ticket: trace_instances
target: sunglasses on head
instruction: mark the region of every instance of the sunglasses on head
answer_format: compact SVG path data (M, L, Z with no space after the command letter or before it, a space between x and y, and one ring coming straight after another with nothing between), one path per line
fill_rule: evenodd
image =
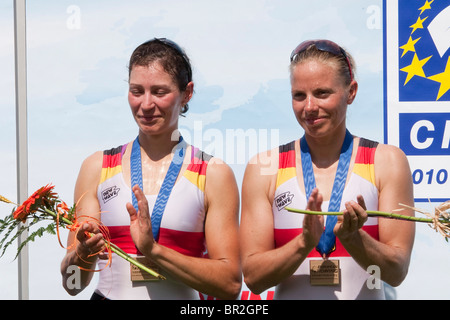
M297 55L303 52L313 45L320 51L327 52L332 54L336 56L343 56L346 60L350 75L351 80L353 80L353 75L351 65L348 57L344 49L343 50L340 46L333 42L328 40L309 40L304 42L303 42L296 47L292 52L290 57L290 61L293 62Z
M166 38L153 38L155 39L148 41L156 41L164 44L165 45L170 47L175 50L179 54L182 56L188 70L188 76L190 82L192 79L192 70L190 65L189 60L186 55L184 51L182 50L180 46L173 41L170 40Z

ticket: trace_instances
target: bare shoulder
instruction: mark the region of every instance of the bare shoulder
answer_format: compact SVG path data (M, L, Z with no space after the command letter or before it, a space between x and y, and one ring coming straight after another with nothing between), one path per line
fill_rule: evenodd
M212 221L222 221L230 218L237 221L239 202L239 193L234 173L229 165L219 158L212 158L208 161L208 165L206 171L206 176L204 193L205 197L205 207L207 211L207 221L209 226L211 226Z
M210 193L214 190L232 190L237 189L237 185L234 173L230 166L221 159L219 158L213 157L208 161L208 165L206 169L206 179L205 192Z
M97 151L86 158L81 165L75 188L75 198L79 198L83 194L87 192L91 193L95 193L97 187L101 177L101 173L103 158L103 151Z
M381 188L385 184L393 182L400 183L404 183L409 182L411 176L411 172L408 160L404 152L399 148L395 146L383 144L380 144L377 149L375 156L375 174L377 178L378 184Z
M375 159L375 165L390 166L392 167L393 164L403 164L407 163L407 159L405 153L399 148L395 146L391 145L383 144L379 144L376 152Z
M231 170L230 166L223 160L219 158L215 157L211 157L209 161L208 162L207 173L209 169L209 172L213 173L230 172Z
M246 168L246 177L252 176L256 176L267 177L276 175L278 170L279 154L278 148L273 148L273 149L262 152L252 157L249 161Z
M101 151L97 151L86 158L83 162L81 166L80 173L80 175L87 175L92 177L94 175L100 177L103 159L103 152Z
M248 163L246 167L242 184L242 201L245 208L249 204L259 202L264 202L271 203L276 187L276 180L278 171L279 155L279 148L275 148L260 153L254 156Z

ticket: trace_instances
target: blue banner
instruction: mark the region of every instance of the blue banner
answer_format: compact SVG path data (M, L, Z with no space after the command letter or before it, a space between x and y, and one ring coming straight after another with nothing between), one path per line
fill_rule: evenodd
M419 156L424 155L429 156L446 155L450 155L449 143L450 141L450 113L399 113L400 141L400 148L409 156Z
M450 0L399 0L398 13L398 19L399 51L398 55L399 63L399 101L450 101L450 49Z

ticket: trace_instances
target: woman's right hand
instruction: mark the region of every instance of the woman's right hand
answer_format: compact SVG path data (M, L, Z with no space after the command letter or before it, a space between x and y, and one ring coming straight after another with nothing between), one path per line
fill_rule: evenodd
M101 252L103 252L105 247L105 242L103 236L95 223L89 221L85 221L81 226L77 233L77 237L78 243L76 250L79 257L86 260L92 256L97 255L101 258L102 256Z

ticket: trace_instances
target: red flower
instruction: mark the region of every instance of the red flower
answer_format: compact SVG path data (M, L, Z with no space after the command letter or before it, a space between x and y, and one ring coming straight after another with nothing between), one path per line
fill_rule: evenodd
M47 186L42 187L36 191L25 201L17 208L13 214L14 219L19 220L25 222L28 215L35 212L43 206L52 205L57 197L56 193L51 192L55 186L49 185L45 185Z

